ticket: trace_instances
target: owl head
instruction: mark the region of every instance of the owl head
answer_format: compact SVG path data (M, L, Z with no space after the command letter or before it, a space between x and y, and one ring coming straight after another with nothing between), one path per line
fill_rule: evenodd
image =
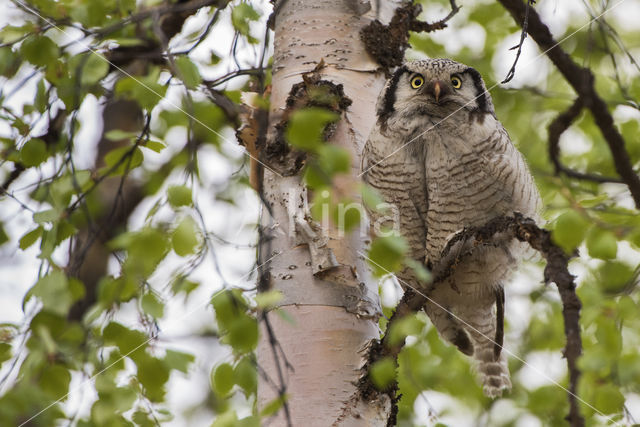
M449 59L440 58L424 60L411 61L398 68L388 81L378 100L377 113L379 123L384 126L389 118L395 114L408 118L423 115L441 119L461 111L476 112L482 115L487 114L495 115L492 101L479 72L473 68Z

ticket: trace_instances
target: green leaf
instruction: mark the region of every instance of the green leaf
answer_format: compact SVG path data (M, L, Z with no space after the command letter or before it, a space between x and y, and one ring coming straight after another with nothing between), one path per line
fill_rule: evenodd
M405 338L410 335L419 335L425 326L425 322L420 319L414 314L405 316L392 323L389 332L389 346L393 347L404 343Z
M599 285L606 293L616 294L622 292L632 283L632 279L634 276L634 269L630 266L623 262L617 261L608 261L597 270L596 275Z
M170 369L174 369L184 373L188 373L189 367L195 360L195 356L191 354L183 352L172 350L166 350L164 360L166 364Z
M81 85L86 86L91 86L101 81L109 72L109 62L100 54L95 51L88 53L88 59L85 61L80 79Z
M152 293L147 293L142 296L141 303L142 308L144 312L148 314L157 319L162 318L164 311L164 304L156 298L156 296Z
M12 358L12 348L11 344L0 342L0 365L1 367L2 363Z
M582 243L589 225L588 221L579 213L574 210L568 210L560 216L556 220L552 235L554 241L566 252L570 254Z
M153 402L160 402L164 399L165 391L165 385L169 378L169 367L165 364L163 360L151 356L144 351L136 357L137 373L138 379L145 389L145 395Z
M608 355L612 358L619 355L622 350L622 337L620 329L616 322L616 320L612 318L602 318L598 320L595 336L602 349L606 349Z
M180 76L185 85L190 89L196 89L202 80L200 74L196 65L186 56L180 56L174 61L180 73Z
M0 223L0 245L2 245L11 239L9 237L7 234L2 223Z
M125 426L129 424L119 414L130 409L137 398L137 394L135 390L130 387L118 387L106 394L102 394L98 400L97 399L91 408L91 425L106 425Z
M113 407L116 413L121 413L131 409L135 401L138 396L135 390L129 387L116 387L111 391L109 398L113 403Z
M28 37L21 46L20 50L24 58L36 66L53 66L54 61L58 60L59 54L59 50L57 45L49 37L42 35Z
M172 245L175 252L180 256L186 256L194 253L197 249L200 243L199 234L199 230L194 220L189 216L185 216L172 233Z
M4 226L1 222L0 225L0 245L3 245L9 241L9 236L5 230L4 231Z
M384 203L384 201L382 197L376 189L364 183L360 185L360 190L362 197L363 202L366 207L372 210L377 210L380 205Z
M150 417L148 413L142 410L138 410L133 413L131 418L137 427L153 427L157 426L157 421L153 421Z
M404 263L413 270L417 278L423 283L428 283L431 281L432 277L431 273L422 263L415 260L411 258L405 258Z
M311 107L298 110L293 113L288 123L285 134L288 142L292 145L303 150L312 151L316 150L322 142L322 135L326 125L339 119L338 115L325 109L316 107Z
M165 232L152 228L145 228L140 231L133 233L128 233L129 238L119 240L127 243L123 248L128 250L128 255L124 265L125 272L136 277L147 277L153 273L157 266L164 258L167 254L169 250L169 243ZM112 241L112 245L117 246L118 239Z
M62 271L55 270L43 277L35 284L31 291L31 295L36 297L43 303L43 309L55 314L62 316L66 316L70 307L74 300L73 295L69 287L69 283L67 277Z
M37 212L33 214L33 220L38 224L42 224L48 222L53 222L57 221L60 217L60 213L55 209L48 209L48 210Z
M20 238L19 245L20 249L25 250L34 244L42 235L44 230L42 226L40 226L28 232Z
M269 290L271 291L261 292L256 295L255 300L258 307L262 309L269 309L274 307L278 302L282 300L283 296L281 292L277 290Z
M610 231L601 229L594 226L588 231L586 238L586 245L590 256L594 258L607 259L612 259L616 258L617 252L617 239L614 233Z
M640 355L635 353L630 354L625 354L620 357L618 365L618 370L617 375L619 376L621 385L629 387L636 387L640 382Z
M319 158L319 165L330 178L339 173L348 173L351 169L351 158L349 152L345 149L341 147L329 144L324 144L319 147L317 151Z
M236 412L233 410L220 414L211 425L211 427L238 427L238 420Z
M23 145L20 151L21 162L27 167L31 167L36 166L40 164L46 160L48 156L46 143L38 138L32 138Z
M156 140L149 139L149 140L145 142L143 146L157 153L159 153L168 146L164 143L164 142Z
M255 362L252 361L252 356L250 355L242 358L238 363L234 369L234 382L242 388L247 396L257 392L257 368Z
M237 425L239 427L260 427L260 418L257 416L250 416L244 418L240 420L238 420Z
M69 386L71 379L71 375L69 371L58 364L47 366L40 377L39 384L40 389L47 394L53 399L57 399L64 398L69 390Z
M131 140L138 137L138 132L125 131L120 129L112 129L104 134L104 138L113 141Z
M312 160L307 165L304 169L304 176L303 174L304 181L310 189L317 190L331 186L331 180L329 176L321 169L316 161ZM314 198L314 203L318 198L317 194Z
M213 296L211 300L214 310L217 322L222 328L226 328L239 313L238 307L234 301L234 297L231 291L225 290Z
M0 43L5 44L10 44L15 42L19 40L24 36L34 31L34 24L29 21L20 27L9 25L4 26L0 31Z
M56 237L56 242L59 243L76 234L78 229L66 220L60 220L58 223L58 227Z
M250 21L257 21L260 16L258 12L254 9L253 9L249 3L241 3L233 8L231 17L234 28L238 30L242 35L248 36L250 31L249 24Z
M171 288L172 292L176 295L182 292L187 296L192 292L199 287L200 283L190 280L183 277L178 277L173 280L171 284Z
M234 372L233 368L230 364L226 363L221 363L215 370L213 377L213 382L214 390L221 396L226 396L231 390L234 384Z
M371 366L369 374L373 383L378 389L382 390L393 381L396 377L396 366L394 361L390 357L386 357L382 359L377 361Z
M240 353L245 353L253 351L257 345L258 339L258 330L257 321L245 314L243 314L232 321L228 329L228 339L229 343L235 352Z
M53 181L49 189L49 195L54 206L61 211L65 209L69 203L73 194L76 194L80 191L85 191L92 185L92 173L88 170L76 170L73 174L69 173L58 177Z
M175 185L169 187L167 191L168 200L170 205L175 208L183 206L192 206L192 192L190 188L186 186L182 185Z
M374 275L381 276L392 273L400 269L403 260L408 250L408 245L405 239L400 236L391 235L389 236L377 237L372 243L370 248L368 261L372 268Z
M338 225L338 229L348 233L354 230L361 222L362 208L361 204L349 199L342 199L338 205L336 212L337 218L334 218Z
M126 146L124 147L119 147L112 150L107 153L104 158L106 166L102 170L101 172L106 173L107 171L111 171L111 175L122 175L141 165L144 157L139 147L134 147Z
M286 394L283 396L279 396L269 402L264 406L260 412L261 417L268 417L278 412L288 398Z
M124 356L133 357L137 356L134 352L139 354L143 353L149 340L145 333L140 331L130 329L117 322L110 322L103 330L102 336L107 344L115 344Z
M132 299L137 293L137 286L135 281L129 277L120 277L115 279L110 277L105 277L100 280L98 288L99 301L108 307L117 302L126 302Z
M40 246L40 253L37 257L44 260L49 260L54 250L58 243L57 238L57 224L54 223L51 229L43 231Z
M114 92L118 95L124 95L128 98L135 100L144 109L150 111L166 94L167 87L159 83L160 69L156 67L152 69L150 73L144 77L126 77L117 81Z
M36 98L35 96L34 105L38 112L43 113L45 112L49 104L48 94L45 86L44 79L40 79L37 85Z
M598 386L595 391L595 397L594 406L601 412L605 414L613 414L622 412L625 401L625 397L616 385L609 383L605 383Z
M203 141L203 142L218 143L220 136L219 130L223 126L228 124L226 117L221 108L208 101L199 102L194 100L193 105L193 112L196 119L192 124L194 135ZM184 112L180 114L184 116Z
M0 76L3 76L9 78L13 77L18 70L21 64L20 59L17 53L12 51L11 47L5 46L7 47L0 47Z

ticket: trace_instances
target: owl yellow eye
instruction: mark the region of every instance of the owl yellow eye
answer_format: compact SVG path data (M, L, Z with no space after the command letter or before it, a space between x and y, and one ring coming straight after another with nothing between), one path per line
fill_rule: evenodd
M452 76L451 78L451 82L452 86L456 89L458 89L462 86L462 82L460 78L456 76Z
M411 84L412 88L417 89L421 87L424 83L424 79L422 76L418 75L416 76L414 76L411 80Z

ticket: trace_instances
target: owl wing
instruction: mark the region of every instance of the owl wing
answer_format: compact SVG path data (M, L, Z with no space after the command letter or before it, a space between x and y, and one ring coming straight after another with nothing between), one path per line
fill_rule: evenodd
M523 156L512 143L506 130L500 125L495 143L496 151L484 156L486 173L495 180L495 184L499 190L496 194L501 195L496 201L495 215L511 215L515 211L530 216L535 216L539 208L540 202L538 191L525 160Z

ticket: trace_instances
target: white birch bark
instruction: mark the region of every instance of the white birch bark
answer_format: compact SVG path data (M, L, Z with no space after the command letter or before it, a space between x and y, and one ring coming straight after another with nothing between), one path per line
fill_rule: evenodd
M259 377L258 402L260 408L276 397L280 371L286 385L287 401L292 426L385 426L391 405L387 397L365 403L358 398L357 384L366 355L365 346L373 339L379 338L377 284L369 275L366 264L357 252L365 250L367 234L357 231L341 238L333 228L317 242L309 245L313 232L305 218L307 194L299 176L281 177L266 169L263 184L265 198L272 208L273 218L263 220L263 226L271 225L270 253L264 254L263 259L271 257L271 289L280 290L285 296L279 307L293 319L293 324L272 311L267 315L279 345L275 350L280 367L276 366L273 347L263 325L258 351L258 365L272 381ZM273 77L269 123L270 129L281 120L286 99L292 86L302 80L302 74L312 71L322 59L327 66L321 70L322 78L344 86L345 93L353 102L346 112L330 142L348 149L352 157L352 181L357 183L361 149L375 120L375 102L386 78L377 64L365 51L359 35L359 30L376 18L387 23L397 3L391 1L307 0L288 0L281 7L275 21ZM288 425L282 409L270 425ZM312 273L318 270L326 270L322 280ZM283 366L284 356L293 368ZM385 10L375 11L379 2ZM339 266L327 269L335 260ZM346 185L353 193L356 185ZM312 250L315 262L322 265L312 265Z

